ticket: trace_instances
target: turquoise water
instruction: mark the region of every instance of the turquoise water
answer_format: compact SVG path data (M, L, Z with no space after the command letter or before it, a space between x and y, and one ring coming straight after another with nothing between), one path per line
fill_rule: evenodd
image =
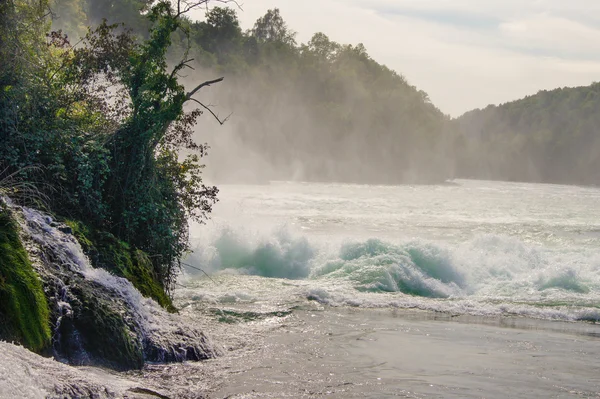
M465 181L436 186L379 186L277 182L258 186L221 186L221 197L210 224L192 228L195 251L186 261L214 275L246 275L302 281L298 290L289 293L291 303L300 297L335 306L386 307L406 307L448 312L483 315L512 314L551 319L597 321L600 317L600 188L517 183ZM254 284L269 286L259 279Z

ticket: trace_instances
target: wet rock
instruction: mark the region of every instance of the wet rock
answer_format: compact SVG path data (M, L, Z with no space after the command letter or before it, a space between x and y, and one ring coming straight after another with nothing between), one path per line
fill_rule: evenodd
M220 352L202 332L190 326L178 315L167 312L151 299L142 296L127 279L113 275L105 270L93 268L74 236L51 224L51 219L33 209L13 207L22 216L23 240L33 267L42 280L51 313L51 323L54 327L52 338L54 354L59 360L78 365L100 365L119 370L140 369L146 361L157 362L179 362L187 360L202 360L217 356Z
M140 382L131 380L100 369L87 370L74 368L50 359L41 357L19 346L4 342L0 342L0 398L9 398L35 399L44 398L53 399L90 398L101 399L124 398L132 399L169 398L168 394L156 388L143 386Z
M59 227L58 225L58 230L65 234L72 235L73 233L73 232L72 228L66 225L60 225Z

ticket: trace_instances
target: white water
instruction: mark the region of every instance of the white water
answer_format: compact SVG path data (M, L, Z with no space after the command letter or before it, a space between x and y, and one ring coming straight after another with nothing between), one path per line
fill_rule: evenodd
M377 186L278 182L260 186L222 186L219 202L208 226L198 226L191 231L197 251L186 261L211 273L218 273L224 290L267 303L313 299L325 304L370 307L405 307L480 315L514 314L540 318L570 320L600 320L600 189L568 186L474 181L458 181L454 184L434 186ZM226 277L225 268L236 273L295 279L286 297L265 278L252 279L252 284L247 284L244 277Z
M188 350L202 351L205 356L212 356L218 352L218 348L212 345L209 339L196 330L190 330L184 320L177 315L168 313L153 300L145 297L137 290L129 280L114 275L105 270L93 267L79 243L73 235L61 231L49 216L30 208L22 208L24 220L23 227L28 236L41 248L49 248L54 256L59 267L81 275L86 279L101 285L114 295L114 300L125 302L127 313L123 313L122 318L132 317L131 323L140 342L147 350L150 346L158 359L163 360L169 356L182 361L188 358ZM55 331L58 331L63 315L72 315L71 305L61 299L57 302L62 314L56 322ZM69 291L70 287L63 282L62 291Z
M156 318L161 311L159 305L150 299L144 298L127 279L115 276L105 270L94 268L85 254L81 246L73 235L67 234L52 226L52 219L38 211L30 208L23 208L23 213L26 220L24 226L29 236L41 246L48 246L55 249L54 253L61 257L59 263L73 271L82 274L85 278L100 284L117 294L127 302L128 307L135 315L136 320L142 330L144 337L148 336L153 325L159 324Z

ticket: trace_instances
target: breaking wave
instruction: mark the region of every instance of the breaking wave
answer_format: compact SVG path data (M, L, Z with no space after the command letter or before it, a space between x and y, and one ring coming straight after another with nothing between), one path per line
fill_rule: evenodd
M315 282L349 284L358 292L383 293L400 293L413 297L457 299L465 298L501 301L520 301L546 303L584 302L591 303L600 299L600 251L554 249L527 243L516 238L497 235L483 235L457 245L417 240L395 243L378 239L349 242L329 242L325 240L294 235L283 227L263 236L222 227L212 238L204 240L187 262L210 272L222 272L290 279L303 279Z

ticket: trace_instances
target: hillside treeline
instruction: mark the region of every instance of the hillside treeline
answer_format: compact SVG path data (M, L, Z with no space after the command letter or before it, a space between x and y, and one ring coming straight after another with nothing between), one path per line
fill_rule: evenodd
M322 33L317 33L306 43L298 43L277 9L269 11L256 21L252 30L242 32L233 9L213 8L207 15L206 21L192 25L194 48L200 48L214 56L207 67L219 69L232 81L227 92L220 92L219 103L235 112L230 126L233 144L226 141L225 145L243 149L237 160L242 163L247 159L249 166L265 178L370 183L439 182L448 177L445 131L448 119L429 101L427 94L410 85L402 76L372 59L363 45L347 45L334 42ZM227 161L227 153L220 151L216 161ZM217 170L228 169L228 164L215 164ZM251 153L254 158L243 157L246 152Z
M188 36L177 33L168 54L175 60L183 54L194 59L195 71L186 71L184 81L191 84L213 74L226 76L225 83L207 99L221 118L234 113L217 135L207 135L206 128L196 134L212 146L207 173L217 181L249 182L272 179L372 183L440 182L448 178L470 178L582 184L598 184L600 180L595 171L600 163L598 140L598 84L580 88L545 91L518 101L469 112L453 121L431 104L427 94L410 85L403 76L372 59L364 46L337 43L322 33L315 33L307 43L300 43L277 9L269 10L247 30L243 30L238 19L239 8L232 6L208 8L203 21L186 20ZM148 22L144 16L151 0L55 0L57 10L71 10L63 16L58 11L55 25L77 33L85 23L96 23L105 17L111 22L122 22L140 37L147 35Z
M485 109L468 112L457 120L462 135L457 142L457 173L464 177L503 180L574 184L600 184L600 83L585 87L556 89L551 91L541 91L535 95L516 101L497 106L489 106Z
M243 30L238 19L237 7L210 7L203 21L188 21L189 42L184 35L175 39L169 53L175 60L183 53L194 59L195 71L185 71L186 80L191 83L213 72L226 77L226 81L209 99L222 118L233 112L225 128L227 138L217 137L209 143L213 147L209 173L218 181L236 179L236 171L243 170L240 180L286 179L375 183L438 182L448 178L449 162L446 136L447 118L430 102L427 94L410 85L403 76L372 59L362 44L353 45L336 43L322 33L315 33L307 43L298 43L295 33L287 25L278 9L269 10L248 30ZM83 20L96 21L101 16L112 22L124 22L127 27L143 36L148 22L139 18L149 4L145 1L95 1L57 0L58 22L54 25L77 32L78 23L69 22L70 15L60 16L60 10L69 2L71 10L80 9Z

